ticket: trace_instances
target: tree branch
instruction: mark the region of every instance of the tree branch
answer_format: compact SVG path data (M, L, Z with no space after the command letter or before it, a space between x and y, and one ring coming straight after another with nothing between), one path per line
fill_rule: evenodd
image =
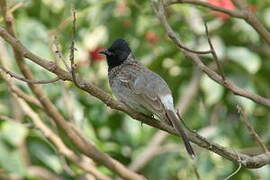
M205 28L206 34L208 41L209 47L210 45L211 53L212 55L219 71L222 78L223 83L226 83L225 74L222 66L218 59L216 52L214 48L211 40L209 36L208 27L206 22L205 24Z
M107 105L113 109L119 110L124 112L131 116L131 117L151 126L168 132L171 134L178 135L173 128L159 121L145 116L139 113L133 111L129 109L121 103L115 100L109 95L100 89L78 77L77 76L77 81L80 88L88 93L93 96L99 99ZM52 61L47 60L37 56L32 53L23 46L20 41L16 39L11 36L2 28L0 28L0 36L2 37L22 54L27 58L43 67L49 71L54 73L63 80L67 80L72 81L72 77L69 72L65 71L58 66ZM188 135L191 141L200 146L216 153L229 160L237 162L238 160L238 156L235 151L229 148L224 147L215 143L210 142L204 138L197 134L193 132L189 132ZM243 163L241 164L245 167L252 168L257 168L261 167L270 162L270 153L267 153L255 156L249 156L244 154L238 153ZM83 152L85 153L89 155L89 152ZM100 159L96 161L100 163ZM94 156L98 156L95 153ZM85 148L86 146L80 147ZM54 109L51 110L55 111Z
M192 4L202 6L213 10L216 11L222 12L229 15L233 17L240 18L244 18L244 14L238 11L225 9L224 8L213 5L212 4L205 1L197 0L168 0L166 1L165 1L164 5L167 6L173 5L176 4Z
M32 84L46 84L53 83L61 79L57 77L49 80L33 80L27 79L12 72L8 70L3 67L0 66L0 70L1 70L8 74L12 77L19 80Z
M252 137L253 136L255 140L258 144L263 150L265 153L269 152L268 148L266 146L263 142L263 141L260 137L255 130L247 120L247 115L239 104L238 106L237 104L237 108L238 112L240 115L241 120L244 124L250 133Z
M165 16L164 10L164 6L161 1L158 3L153 1L153 7L155 11L157 16L164 27L166 31L168 36L190 60L191 60L204 72L212 79L218 83L234 93L234 94L245 97L257 103L270 107L270 99L252 93L239 87L229 80L223 81L223 78L218 74L217 73L206 66L199 57L199 56L193 53L191 53L182 49L181 47L183 43L182 42L178 37L169 24Z
M249 9L247 4L241 0L232 0L235 5L241 9L237 11L235 10L229 10L216 6L204 1L200 0L167 0L165 3L166 7L167 6L175 4L192 4L202 6L213 10L216 11L222 12L231 16L232 17L243 19L254 28L257 32L257 33L261 35L267 43L269 46L270 44L270 34L265 27L257 18L255 14Z
M193 132L188 131L188 135L191 141L200 146L211 151L215 152L223 157L235 162L238 162L238 157L240 157L243 166L249 168L256 168L261 167L270 162L270 153L267 153L255 156L249 156L241 153L237 153L233 150L207 140L198 134ZM128 114L132 117L144 123L157 128L168 132L171 134L178 135L173 128L161 122L138 113L133 111L129 109L121 103L115 100L109 95L100 89L78 77L77 80L79 87L83 90L87 92L91 95L99 99L111 108L119 110L124 112ZM60 79L72 81L72 77L70 73L57 66L55 62L44 59L35 55L28 50L22 45L20 41L13 37L4 29L0 27L0 36L4 38L11 46L21 53L24 57L41 66L51 72L57 75ZM123 170L122 176L130 178L128 171L123 167L107 156L100 156L101 152L97 151L94 147L92 150L92 146L80 140L76 144L81 151L85 154L89 156L93 156L94 160L104 165L113 171L119 172L119 173ZM62 124L65 120L56 112L55 108L49 109L49 105L42 102L43 106L47 105L46 110L49 116L53 117L54 119L58 118L57 123ZM75 137L71 140L76 142L77 135L70 131L69 137ZM220 76L218 76L214 72L215 79L222 80ZM69 126L65 125L64 128L66 132L69 132ZM205 68L204 66L199 63L200 67ZM137 178L139 177L135 175Z
M72 37L70 49L70 60L71 72L74 84L77 86L78 86L76 78L75 70L76 68L76 64L74 62L74 53L76 49L75 48L75 43L76 27L76 13L75 9L72 9L73 22L72 25Z
M155 133L155 134L144 149L137 158L133 160L129 166L131 170L138 171L141 169L150 161L157 155L160 154L159 149L161 148L161 144L165 141L169 134L160 130ZM192 101L196 95L198 91L199 87L199 82L201 78L201 74L196 68L193 72L193 75L191 80L186 89L184 90L185 94L180 98L179 103L177 106L181 111L182 114L185 114Z
M42 105L46 114L52 118L58 126L60 128L64 131L70 139L74 145L76 145L80 152L91 158L95 161L105 166L109 169L116 173L120 176L125 179L134 180L141 180L146 178L128 169L123 165L119 162L112 158L107 154L100 151L92 144L84 138L80 133L70 126L57 109L40 86L36 84L28 84L31 89ZM26 65L24 61L24 57L31 59L35 59L37 64L41 65L42 64L51 70L48 71L55 72L60 71L71 80L73 79L69 72L67 72L58 67L55 62L50 62L44 61L37 56L28 51L29 53L24 53L28 50L20 43L20 41L15 38L15 34L13 28L12 21L8 22L10 23L6 23L6 27L9 33L4 29L2 27L0 31L7 35L8 39L9 39L19 46L12 46L18 66L24 75L28 79L34 79L31 71ZM1 0L1 7L3 15L5 20L7 19L6 9L7 9L5 0ZM25 52L21 50L26 50Z
M94 166L90 163L89 162L85 156L79 156L77 155L67 147L57 135L48 127L43 123L41 119L29 106L25 101L19 98L15 95L15 97L22 108L26 114L30 117L37 128L39 128L46 138L50 140L56 147L60 153L73 162L85 171L89 173L94 175L97 178L103 180L112 180L97 170L95 166Z

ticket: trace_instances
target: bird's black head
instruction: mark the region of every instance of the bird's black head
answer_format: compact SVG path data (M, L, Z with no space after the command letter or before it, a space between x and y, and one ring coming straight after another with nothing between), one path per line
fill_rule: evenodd
M127 58L131 52L131 50L129 47L129 46L126 41L120 38L116 40L115 40L111 46L107 49L101 51L102 54L106 55L107 61L109 68L109 69L113 69L112 68L122 64Z

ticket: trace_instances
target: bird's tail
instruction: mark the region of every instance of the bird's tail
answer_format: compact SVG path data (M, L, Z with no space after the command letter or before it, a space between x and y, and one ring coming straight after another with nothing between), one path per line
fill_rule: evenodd
M193 159L195 156L195 154L191 145L189 139L184 131L184 129L183 129L179 119L175 112L170 110L166 110L166 113L169 120L172 124L173 125L177 132L182 138L184 142L186 150Z

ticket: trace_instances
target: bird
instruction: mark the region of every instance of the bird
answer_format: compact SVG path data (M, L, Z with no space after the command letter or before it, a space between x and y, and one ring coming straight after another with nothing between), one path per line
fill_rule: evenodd
M195 154L189 139L184 130L175 109L171 90L165 80L156 73L152 71L146 67L141 63L137 61L132 51L127 42L124 39L120 38L115 40L109 48L100 51L100 53L106 56L107 63L108 67L108 74L109 84L111 88L113 93L119 101L126 105L129 108L135 111L151 117L154 115L158 117L162 121L171 126L176 130L177 134L181 136L183 140L186 150L191 157L194 158Z

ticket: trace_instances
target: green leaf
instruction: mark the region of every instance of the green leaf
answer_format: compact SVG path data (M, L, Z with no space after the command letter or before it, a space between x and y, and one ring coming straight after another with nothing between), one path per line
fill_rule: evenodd
M223 89L220 85L208 77L207 75L203 75L201 82L201 86L203 90L206 95L206 104L211 105L212 105L218 102L222 96L224 90Z
M254 74L260 69L261 65L261 58L256 54L252 52L246 48L242 47L229 47L228 50L227 54L229 58L233 61L237 62L239 64L249 72L249 73Z
M2 131L1 134L4 139L11 144L15 146L17 146L21 144L27 135L28 131L28 129L23 125L22 124L10 121L5 121L1 130Z
M22 158L20 152L17 150L11 150L6 144L5 145L1 139L0 141L0 166L8 172L20 175L22 176L26 174L26 168L24 163L21 158Z
M50 168L56 172L59 173L62 171L62 167L60 161L58 157L49 147L44 144L41 143L37 141L32 141L30 144L29 148L32 155L36 158L42 162Z

